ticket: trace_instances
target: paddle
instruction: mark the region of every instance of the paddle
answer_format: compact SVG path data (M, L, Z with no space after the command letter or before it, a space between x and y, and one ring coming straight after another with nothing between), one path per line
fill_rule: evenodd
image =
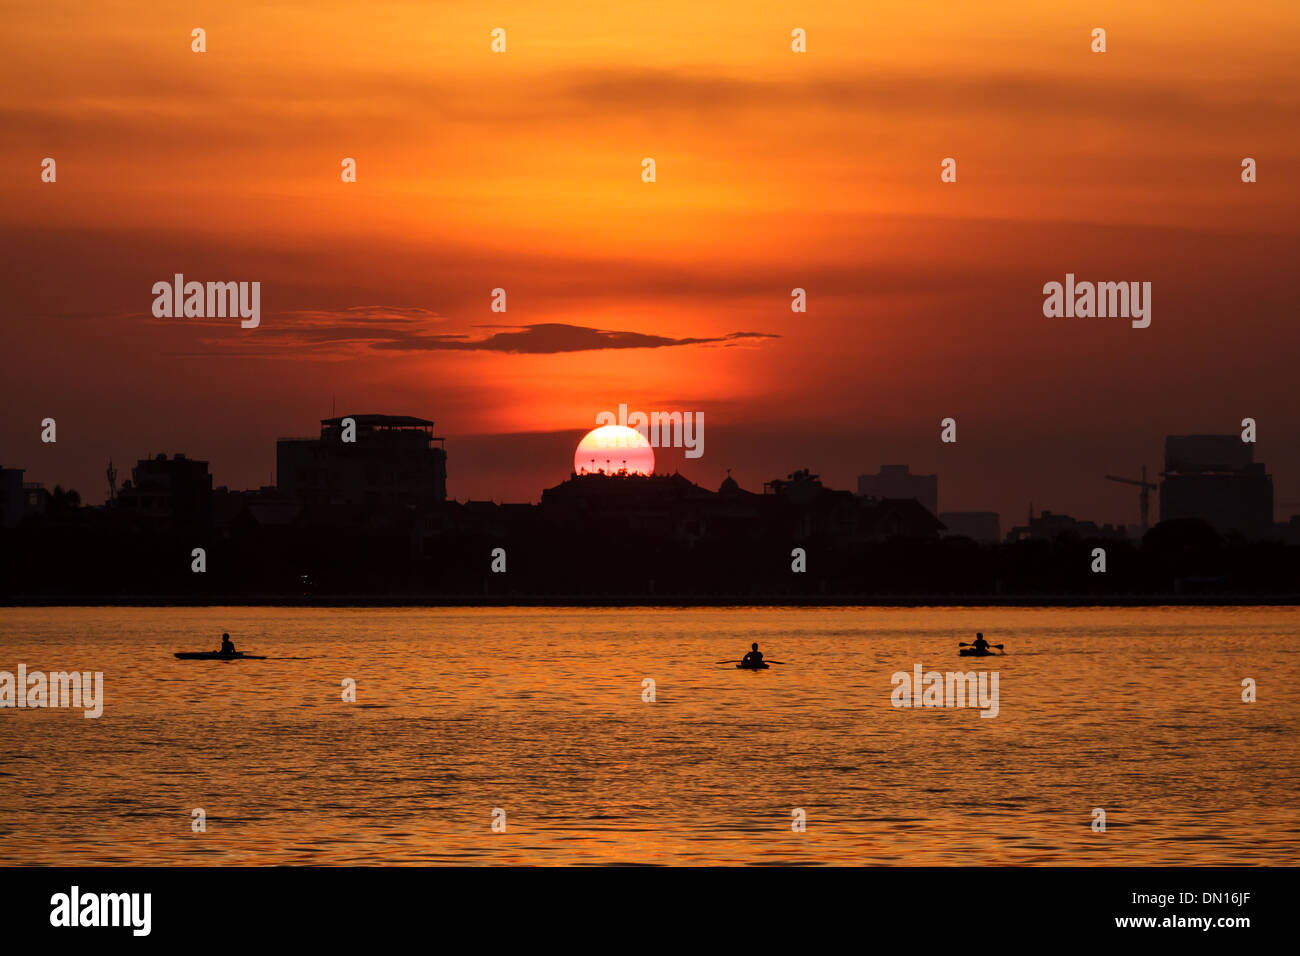
M1004 644L991 644L987 646L996 648L1000 650L1004 648ZM974 646L974 644L965 642L959 642L959 647Z
M725 663L743 663L743 660L723 660L723 661L714 662L718 664ZM789 662L784 662L767 659L763 662L773 664L786 664Z

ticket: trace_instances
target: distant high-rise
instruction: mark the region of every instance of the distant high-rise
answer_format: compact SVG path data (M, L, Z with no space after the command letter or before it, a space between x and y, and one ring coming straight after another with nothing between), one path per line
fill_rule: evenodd
M1221 531L1236 531L1248 537L1264 537L1272 532L1273 502L1272 477L1266 473L1264 464L1254 462L1254 443L1243 442L1238 435L1166 436L1165 472L1160 487L1160 519L1199 518Z
M277 441L277 488L282 494L306 504L334 504L368 506L418 506L446 501L446 453L442 438L433 435L434 422L414 417L367 414L345 416L322 420L320 438L282 438ZM355 441L344 441L347 420L355 424Z
M916 500L933 515L937 515L938 475L924 475L912 474L908 465L882 465L879 474L858 476L858 495L879 498L911 498Z

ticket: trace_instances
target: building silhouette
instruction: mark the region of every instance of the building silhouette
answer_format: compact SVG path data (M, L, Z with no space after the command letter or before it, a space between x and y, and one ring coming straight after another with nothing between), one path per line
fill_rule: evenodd
M0 468L0 527L15 527L29 516L43 514L48 496L43 486L38 483L23 482L24 469Z
M765 483L763 495L744 491L732 477L726 478L715 493L679 475L581 474L543 492L539 509L540 517L551 527L571 529L573 533L592 527L689 544L707 539L733 542L775 536L784 541L820 540L848 544L899 538L936 540L944 526L913 499L870 499L824 486L816 475L805 469Z
M444 439L433 435L434 422L416 417L367 414L321 420L320 438L282 438L277 441L277 488L283 496L309 505L345 505L369 507L419 507L446 501L446 455ZM345 441L347 421L355 428L355 441Z
M933 515L938 515L938 476L912 474L908 465L882 465L879 473L874 475L862 475L858 477L858 496L886 499L901 499L912 498L916 500Z
M561 484L542 491L540 507L542 515L556 526L576 532L584 526L598 526L606 531L613 530L650 537L661 537L680 542L694 542L707 534L717 495L679 475L642 475L596 472L573 475Z
M998 513L992 512L972 511L974 512L945 512L938 515L939 520L945 525L949 536L965 536L982 543L998 543L1001 539L1000 518Z
M1006 541L1011 542L1038 540L1053 540L1063 535L1081 538L1099 538L1126 539L1129 535L1124 527L1108 524L1100 525L1088 520L1080 520L1065 514L1054 513L1049 510L1042 510L1038 515L1034 515L1031 504L1027 525L1013 527L1008 533Z
M188 458L182 453L169 458L163 453L152 458L140 459L132 470L132 480L124 483L109 505L115 513L129 517L137 526L160 531L207 527L211 520L213 485L207 461Z
M1267 537L1273 532L1273 497L1272 476L1266 473L1264 464L1254 462L1254 444L1242 441L1238 435L1166 436L1165 466L1160 487L1160 516L1162 521L1181 519L1202 519L1220 532L1234 531L1251 538Z
M1001 519L993 512L946 512L942 521L914 495L886 498L827 487L811 469L799 469L749 492L729 475L715 492L679 474L574 474L543 492L537 505L446 499L444 447L427 419L365 415L325 419L318 438L279 440L280 483L251 490L213 489L207 462L180 455L144 458L103 506L83 507L75 491L25 484L22 469L0 468L0 601L64 600L102 603L283 601L626 602L866 603L880 599L939 601L995 600L1092 601L1141 595L1203 599L1300 600L1300 520L1274 527L1270 540L1234 541L1204 519L1214 506L1233 527L1263 519L1272 503L1270 479L1232 435L1171 438L1162 492L1189 496L1191 520L1163 520L1138 542L1127 540L1125 530L1044 511L998 540ZM1091 551L1101 541L1111 562L1105 576L1092 573ZM194 574L190 557L197 546L207 551L206 573ZM901 467L881 472L923 480ZM1189 494L1209 488L1209 505Z
M935 515L913 497L866 497L828 488L808 469L800 469L781 479L766 482L760 500L768 504L760 522L769 527L780 527L785 523L794 539L817 537L848 543L860 543L891 538L936 539L945 528Z

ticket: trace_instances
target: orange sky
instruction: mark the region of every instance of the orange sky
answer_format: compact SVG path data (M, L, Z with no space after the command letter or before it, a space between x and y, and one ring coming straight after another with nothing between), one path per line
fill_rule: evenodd
M1279 499L1300 499L1300 453L1295 442L1296 295L1287 275L1298 259L1300 11L1292 1L1209 8L1175 2L1026 3L353 3L39 4L8 10L0 66L5 314L0 462L102 499L104 462L175 450L211 459L217 481L241 488L269 481L277 435L311 434L330 408L430 416L448 439L450 492L457 497L529 499L567 475L577 439L617 405L706 412L706 453L700 460L658 459L713 487L730 466L748 487L806 465L840 486L888 461L940 474L940 508L1002 510L1006 527L1029 503L1103 520L1136 520L1136 496L1100 476L1158 466L1165 433L1229 431L1247 414L1261 422L1258 455L1273 470ZM151 317L151 285L178 272L194 279L261 281L263 326ZM1041 286L1065 275L1153 282L1153 324L1043 318ZM592 347L565 352L546 328L512 339L492 336L559 323ZM958 445L939 445L939 419L958 418ZM39 421L59 420L58 446L40 444ZM792 287L808 289L809 313L790 313ZM957 158L958 183L940 184L939 161ZM1243 156L1259 161L1259 183L1240 183ZM342 157L358 160L358 183L339 182ZM44 156L58 160L58 183L39 182ZM507 53L489 51L491 28L507 29ZM791 28L807 30L808 53L790 52ZM488 310L494 287L507 289L508 313ZM1091 29L1107 29L1107 53L1089 51ZM206 28L208 53L190 52L192 28ZM640 182L644 156L656 158L658 182Z

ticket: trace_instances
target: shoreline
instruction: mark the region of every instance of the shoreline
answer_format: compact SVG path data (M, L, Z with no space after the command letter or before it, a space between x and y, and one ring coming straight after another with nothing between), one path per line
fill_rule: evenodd
M173 595L137 595L17 596L0 598L0 608L96 607L234 607L409 608L432 607L476 608L483 607L600 608L604 607L681 608L708 607L818 608L869 607L1285 607L1300 606L1300 595L1080 595L928 595L888 596L864 594L837 596L810 596L782 595L764 599L751 595L721 595L713 596L625 594L603 595L498 595L470 599L462 595L438 596L380 596L355 594L305 598L274 595L177 596Z

